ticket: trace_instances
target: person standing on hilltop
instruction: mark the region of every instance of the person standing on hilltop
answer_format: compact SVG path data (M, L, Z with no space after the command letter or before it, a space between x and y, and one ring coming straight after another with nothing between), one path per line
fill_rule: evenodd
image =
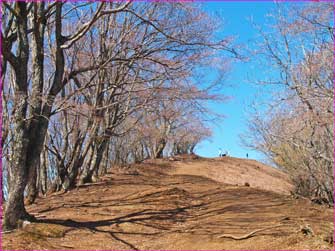
M223 153L221 148L219 148L219 157L222 157Z

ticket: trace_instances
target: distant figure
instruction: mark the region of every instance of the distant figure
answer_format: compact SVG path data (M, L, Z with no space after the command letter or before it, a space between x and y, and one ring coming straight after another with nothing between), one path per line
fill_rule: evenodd
M248 160L248 154L247 152L246 157Z
M219 148L219 157L222 157L223 153L222 154L222 150L223 149Z

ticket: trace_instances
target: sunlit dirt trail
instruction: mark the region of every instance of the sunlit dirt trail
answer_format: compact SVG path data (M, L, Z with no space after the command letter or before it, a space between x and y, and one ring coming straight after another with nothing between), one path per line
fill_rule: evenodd
M22 230L2 235L2 249L79 249L92 250L121 249L126 250L161 249L208 249L212 250L237 249L332 249L331 238L333 231L333 211L327 207L313 204L304 199L296 199L289 195L291 186L285 174L252 160L228 158L214 159L183 159L151 161L125 169L114 169L96 183L82 186L65 194L54 194L38 199L36 204L28 207L28 211L36 216L40 222L30 224ZM243 237L256 230L260 230L244 239L236 240L224 236ZM303 231L311 228L311 233Z

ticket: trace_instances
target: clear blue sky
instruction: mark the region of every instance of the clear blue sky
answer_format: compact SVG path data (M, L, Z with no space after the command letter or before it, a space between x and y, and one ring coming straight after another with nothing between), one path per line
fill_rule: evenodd
M202 156L209 157L217 156L220 148L229 151L230 156L245 158L247 152L250 158L260 160L265 159L260 153L252 151L242 146L239 135L246 132L246 125L248 105L251 103L258 91L257 87L251 83L250 79L264 79L264 71L252 61L246 63L240 62L232 64L231 69L224 83L225 87L220 91L226 95L233 96L231 100L224 104L212 104L211 107L214 111L225 115L226 117L218 126L214 125L211 141L204 141L196 148L196 153ZM205 10L211 13L218 12L224 19L224 25L217 35L219 36L232 35L236 36L235 42L244 44L252 49L253 45L252 41L257 37L257 31L253 28L249 18L252 17L254 23L262 25L265 21L265 17L276 5L272 2L207 2L203 4ZM209 71L208 74L214 74Z

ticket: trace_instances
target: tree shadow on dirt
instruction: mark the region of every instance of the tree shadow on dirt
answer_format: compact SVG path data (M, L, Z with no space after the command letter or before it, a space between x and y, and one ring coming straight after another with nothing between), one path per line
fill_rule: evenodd
M128 214L123 216L104 220L90 221L76 221L69 219L65 220L55 219L38 219L37 223L55 224L67 227L74 229L87 229L92 232L96 232L105 233L109 234L112 238L126 245L131 249L138 250L132 243L130 243L115 234L132 235L141 235L145 236L152 235L156 235L161 233L170 229L164 226L163 222L167 221L171 224L175 224L179 222L184 222L188 215L187 210L204 205L201 204L183 207L178 207L174 209L160 210L155 210L147 209ZM118 231L102 229L104 227L110 227L114 225L118 225L123 223L128 223L137 224L142 226L149 227L156 230L155 232L145 233L147 232L136 232ZM163 224L159 224L160 221Z

